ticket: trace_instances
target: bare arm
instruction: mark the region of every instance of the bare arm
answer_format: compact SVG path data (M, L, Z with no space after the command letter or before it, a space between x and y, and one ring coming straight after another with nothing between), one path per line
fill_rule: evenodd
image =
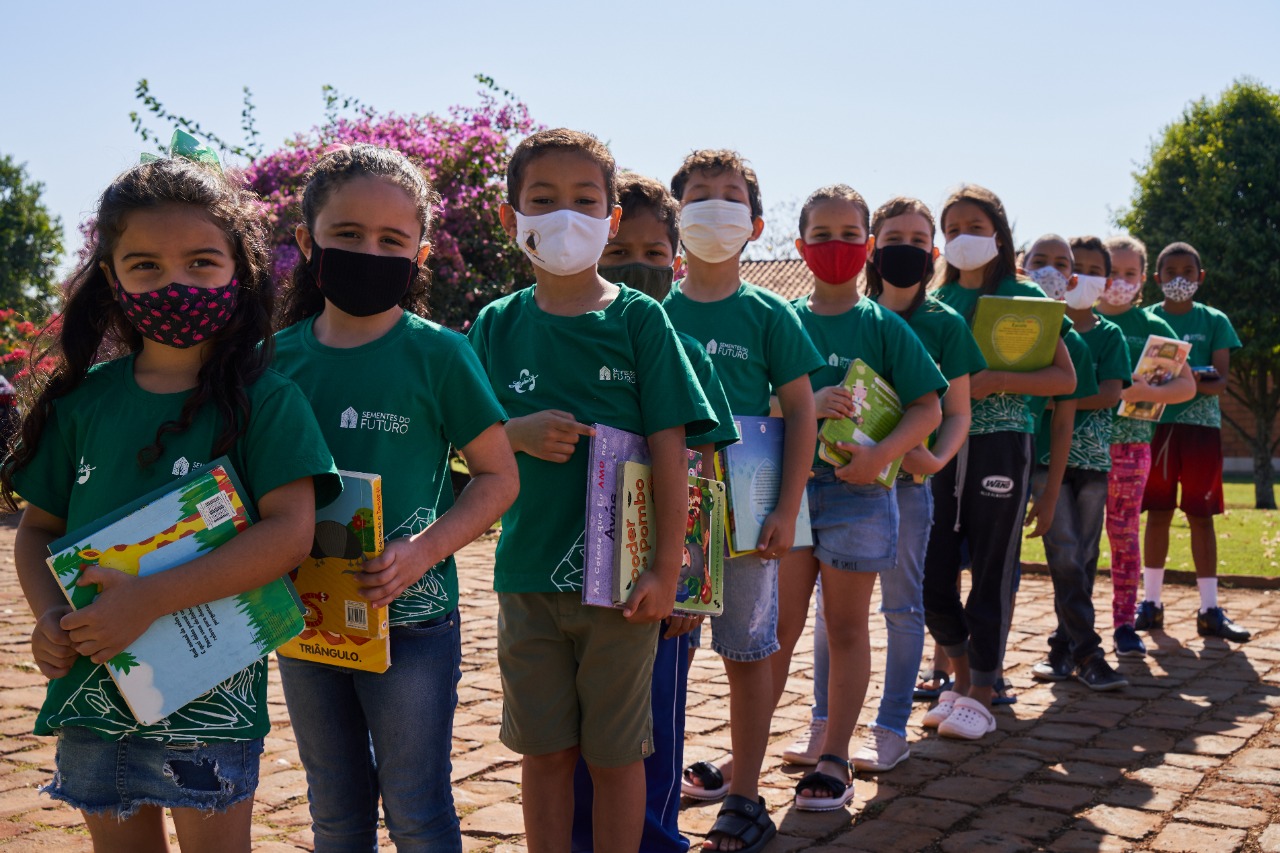
M629 622L642 623L659 621L671 613L681 565L681 558L689 501L688 471L684 427L680 426L656 432L648 437L652 465L653 499L656 551L650 570L641 574L623 610L623 615Z
M1004 371L984 370L974 374L971 383L971 396L975 399L982 399L995 393L1008 393L1047 397L1054 397L1072 393L1076 385L1075 370L1065 343L1059 338L1052 364L1039 370L1022 373Z
M969 390L969 374L951 379L948 391L942 398L942 420L931 448L927 448L922 445L909 451L904 458L903 467L910 474L934 474L941 470L955 455L967 439L972 420Z
M1224 393L1229 383L1230 357L1230 349L1223 348L1214 351L1212 355L1212 364L1217 374L1217 378L1198 377L1197 388L1198 393L1213 396L1219 396Z
M1027 515L1026 524L1030 527L1034 522L1034 528L1030 536L1034 538L1043 536L1051 526L1061 485L1067 465L1076 409L1076 400L1058 400L1052 411L1050 430L1050 458L1045 487Z
M567 462L572 457L580 437L594 435L594 428L578 422L571 413L558 410L546 410L529 415L510 419L504 428L512 450L517 453L521 452L548 461L560 463Z
M850 462L836 470L836 475L847 482L862 484L872 483L884 468L893 460L922 445L932 431L940 424L942 416L937 392L929 392L908 404L899 423L883 440L873 447L865 447L856 443L840 442L839 449L851 456Z
M1077 410L1088 410L1111 409L1116 407L1120 401L1123 384L1121 379L1107 379L1098 383L1099 391L1095 394L1075 400Z
M1141 377L1135 377L1132 385L1120 393L1123 400L1136 403L1145 402L1175 404L1185 402L1194 398L1196 391L1196 379L1190 367L1184 363L1178 375L1162 385L1151 385Z
M65 533L65 520L29 504L19 523L15 544L15 563L24 595L37 621L31 635L32 654L42 674L51 679L65 677L78 656L69 635L60 625L61 618L71 612L71 608L45 561L50 543Z

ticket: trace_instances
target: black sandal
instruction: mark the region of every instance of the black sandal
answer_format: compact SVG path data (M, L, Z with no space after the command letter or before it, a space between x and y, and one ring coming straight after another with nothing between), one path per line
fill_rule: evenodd
M802 777L795 787L795 808L801 811L831 811L843 808L854 796L854 785L851 765L848 760L832 754L823 754L818 758L819 763L824 762L836 763L844 765L849 782L816 770ZM805 790L826 791L830 796L808 796L801 794Z
M711 829L707 834L708 839L716 835L725 838L733 838L745 844L737 853L759 853L776 834L776 828L768 814L763 797L753 802L739 795L728 795L725 800Z
M919 681L913 692L913 700L918 702L925 701L932 701L938 699L944 691L952 689L953 685L952 677L945 670L934 669L932 673L926 680L921 672L921 681L931 681L937 684L937 688L926 688L919 686Z
M700 761L691 765L684 770L681 788L682 795L694 800L714 802L721 799L728 793L729 783L724 780L722 771L711 762Z

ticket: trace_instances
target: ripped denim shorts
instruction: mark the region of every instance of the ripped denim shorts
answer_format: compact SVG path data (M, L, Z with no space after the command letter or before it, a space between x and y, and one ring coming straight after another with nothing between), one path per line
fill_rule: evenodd
M175 808L192 808L208 812L222 812L253 795L258 784L260 756L263 750L263 739L207 744L166 744L128 735L119 740L104 740L86 727L68 727L58 730L55 779L40 790L89 814L113 815L122 821L131 817L145 804Z

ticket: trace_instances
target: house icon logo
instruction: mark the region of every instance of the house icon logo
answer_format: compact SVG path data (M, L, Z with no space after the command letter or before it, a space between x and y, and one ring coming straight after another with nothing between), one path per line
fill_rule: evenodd
M708 355L715 355L718 350L718 343L713 339L707 343L706 347L706 351Z
M834 367L838 367L840 363L839 357L834 353L830 353L828 360L828 364Z
M612 377L612 371L606 366L602 366L599 370L599 379L602 381L609 381Z
M181 457L175 461L172 470L172 476L184 476L190 471L190 463L185 457Z
M350 407L343 411L340 417L340 428L353 429L357 427L358 421L358 414L354 408Z

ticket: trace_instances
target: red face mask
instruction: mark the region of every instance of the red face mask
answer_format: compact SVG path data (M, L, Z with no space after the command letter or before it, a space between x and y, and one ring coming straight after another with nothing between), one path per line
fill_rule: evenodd
M837 240L830 240L824 242L803 244L802 256L806 264L818 279L828 284L842 284L851 280L861 272L865 265L867 257L867 243L856 244Z

